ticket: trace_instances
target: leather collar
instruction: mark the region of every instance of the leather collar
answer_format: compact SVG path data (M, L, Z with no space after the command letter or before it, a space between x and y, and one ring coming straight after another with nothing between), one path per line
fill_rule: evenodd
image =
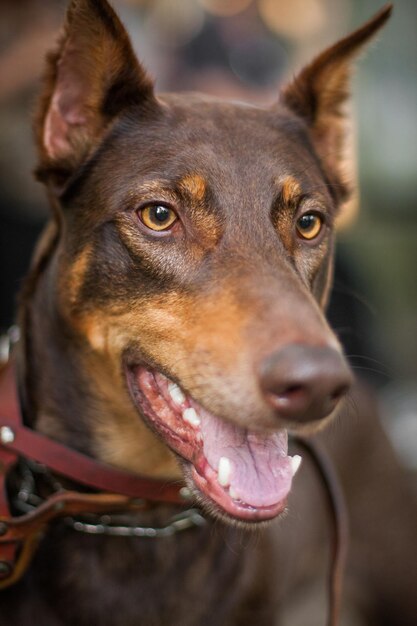
M189 490L180 483L148 478L114 468L72 449L28 428L23 422L17 392L15 367L12 359L1 371L0 378L0 589L10 585L17 581L25 571L39 539L48 524L53 518L84 513L99 513L122 510L142 510L155 503L185 504L190 497ZM65 490L55 493L33 511L21 516L13 516L7 490L7 478L21 457L40 463L54 473L91 489L92 493Z

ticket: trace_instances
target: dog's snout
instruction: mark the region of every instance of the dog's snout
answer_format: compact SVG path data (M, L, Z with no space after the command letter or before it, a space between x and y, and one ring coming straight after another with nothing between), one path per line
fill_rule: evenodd
M260 384L262 392L265 398L281 418L296 422L305 423L322 419L330 414L348 390L352 381L350 370L344 357L335 349L328 347L320 347L298 344L291 344L270 355L261 363L260 374Z

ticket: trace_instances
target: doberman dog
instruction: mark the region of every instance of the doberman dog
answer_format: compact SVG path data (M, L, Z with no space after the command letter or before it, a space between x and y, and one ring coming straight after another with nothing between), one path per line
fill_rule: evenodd
M38 247L21 299L20 322L22 337L16 359L25 424L61 444L129 472L186 486L206 522L162 538L111 537L102 518L65 520L51 525L23 579L1 593L0 625L157 626L280 624L294 556L302 550L272 520L283 516L300 457L288 454L287 432L310 435L332 420L352 382L350 370L323 312L331 286L334 222L349 193L341 171L345 120L342 112L353 60L389 17L390 7L322 53L282 90L278 103L266 109L194 94L155 95L152 82L135 56L125 29L106 0L72 0L56 51L49 55L43 92L35 122L39 161L37 176L46 186L53 214ZM108 516L122 531L132 525L159 528L181 512L181 508L162 503L145 511Z

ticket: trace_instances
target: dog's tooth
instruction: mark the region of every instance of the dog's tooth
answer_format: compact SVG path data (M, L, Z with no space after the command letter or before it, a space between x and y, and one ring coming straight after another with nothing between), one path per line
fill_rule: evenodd
M237 500L239 499L237 492L234 490L232 486L229 489L229 494L232 499Z
M171 380L168 385L168 390L171 397L174 402L179 405L183 403L185 400L185 396L183 392L179 386Z
M218 482L221 486L226 487L230 485L230 480L232 469L232 464L230 460L226 457L222 457L219 459L218 470L218 474L217 478Z
M295 476L300 467L302 461L302 457L299 455L295 455L291 457L291 466L293 474L293 476Z
M182 414L184 421L195 427L201 426L200 425L201 421L196 411L193 407L189 407L184 410Z

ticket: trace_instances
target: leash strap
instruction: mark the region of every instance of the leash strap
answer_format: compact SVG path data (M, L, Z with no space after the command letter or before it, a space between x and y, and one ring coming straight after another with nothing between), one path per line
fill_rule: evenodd
M34 510L24 515L18 516L0 516L0 590L16 583L26 571L40 540L47 530L48 524L56 518L78 515L88 512L101 513L141 510L146 508L146 502L131 499L125 496L116 494L86 494L70 491L61 491L51 496Z
M328 609L327 626L338 626L340 617L343 581L348 545L348 516L342 488L332 462L321 444L316 440L307 440L296 436L296 443L306 451L313 463L319 475L325 493L332 524L333 538L328 579Z

